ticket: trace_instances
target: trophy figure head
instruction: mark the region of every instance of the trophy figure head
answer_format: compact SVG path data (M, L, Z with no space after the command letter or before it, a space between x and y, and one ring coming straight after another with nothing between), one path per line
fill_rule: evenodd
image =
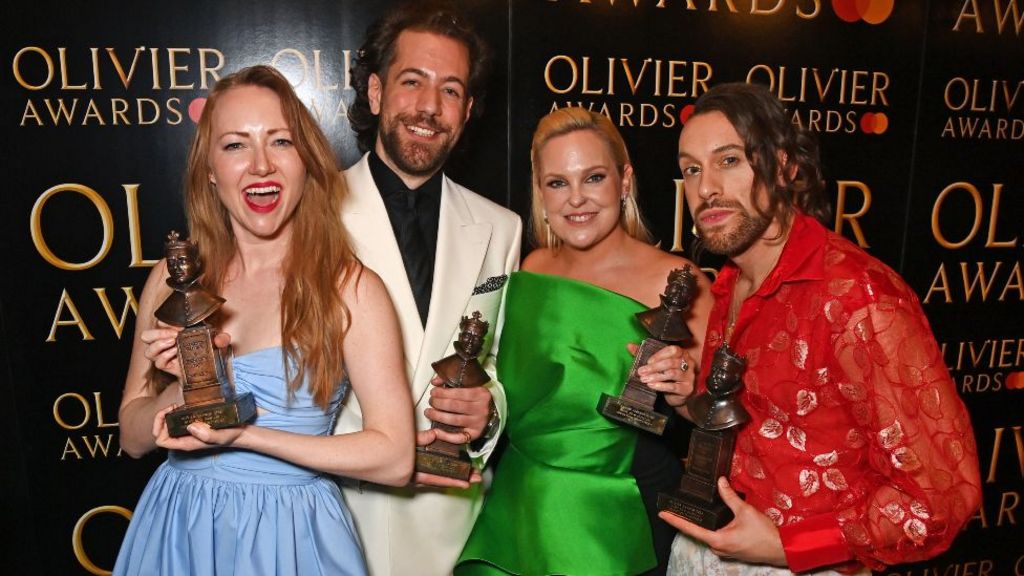
M732 395L739 391L742 384L741 376L746 366L745 359L737 355L729 348L728 344L724 344L715 351L710 372L706 381L707 390L712 396L719 398Z
M455 347L462 357L469 358L475 357L480 353L483 343L485 337L489 328L489 323L483 320L480 311L474 311L471 316L464 316L460 323L460 333Z
M168 235L164 245L165 256L170 277L167 282L173 288L184 287L191 283L200 275L201 271L197 247L194 243L180 239L179 234L172 230Z
M662 296L662 300L665 306L677 309L687 309L696 292L696 280L688 264L681 269L675 269L670 272L665 292Z

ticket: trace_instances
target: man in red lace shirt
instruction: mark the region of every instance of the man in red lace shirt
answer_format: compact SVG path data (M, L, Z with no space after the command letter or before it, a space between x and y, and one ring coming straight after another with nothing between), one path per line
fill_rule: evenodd
M849 572L920 560L943 552L980 504L980 476L971 424L915 295L894 271L819 223L829 212L814 140L791 123L781 104L764 87L728 83L710 90L698 100L679 140L679 158L688 203L705 249L730 257L711 289L716 299L709 318L702 366L711 366L711 355L724 341L748 360L740 399L752 418L739 432L729 479L718 482L723 497L737 518L719 531L709 531L664 512L662 517L683 532L676 540L670 574L774 574L765 564L798 572L832 569Z

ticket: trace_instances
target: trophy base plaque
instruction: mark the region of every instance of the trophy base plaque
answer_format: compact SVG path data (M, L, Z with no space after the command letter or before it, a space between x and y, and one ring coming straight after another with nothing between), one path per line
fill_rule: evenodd
M645 405L620 396L611 396L607 394L602 394L598 406L599 412L607 417L634 427L660 436L664 433L669 417Z
M730 522L734 516L733 512L721 501L711 503L696 499L689 495L680 491L676 491L671 494L659 493L657 504L658 510L667 511L709 530L717 530Z
M227 428L241 425L255 417L256 411L255 401L251 391L237 396L232 399L202 404L182 406L168 413L165 418L170 437L181 437L189 434L187 426L194 422L203 422L215 429Z
M473 463L466 452L461 452L457 455L451 455L447 453L435 451L425 447L418 447L416 453L416 460L415 467L416 471L465 481L469 481L473 470Z

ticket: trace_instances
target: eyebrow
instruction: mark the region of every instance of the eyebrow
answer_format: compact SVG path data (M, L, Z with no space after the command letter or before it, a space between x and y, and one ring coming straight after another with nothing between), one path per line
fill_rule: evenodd
M222 138L226 136L230 136L249 137L251 133L244 131L229 131L223 133L218 136L218 138ZM285 126L281 128L273 128L268 130L266 134L271 135L281 132L288 132L291 130Z
M411 67L400 70L396 75L396 79L406 73L411 73L424 78L429 78L430 76L425 70ZM467 88L465 83L459 76L449 76L442 79L442 83L454 82L460 85L463 89Z
M714 148L711 152L712 155L716 155L731 150L738 150L745 153L745 148L738 144L733 144L731 143ZM687 158L695 158L685 151L680 151L677 157L678 159Z
M585 167L579 172L586 173L590 173L597 170L611 170L608 165L602 164L596 164L594 165ZM543 177L564 177L561 172L555 171L549 171L551 172L546 172L541 175Z

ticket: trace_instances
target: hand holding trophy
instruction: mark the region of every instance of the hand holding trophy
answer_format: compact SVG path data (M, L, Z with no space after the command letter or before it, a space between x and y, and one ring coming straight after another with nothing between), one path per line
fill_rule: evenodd
M460 333L457 341L453 344L455 353L433 363L432 366L437 374L444 382L444 387L463 388L482 386L491 380L477 359L490 324L481 319L481 313L475 310L470 317L463 317L460 326ZM466 444L458 445L437 439L431 444L417 448L416 463L416 471L467 481L471 478L473 468L472 461L466 450ZM464 430L457 426L432 422L432 428L439 428L449 432L460 433Z
M672 513L709 530L718 530L733 518L732 511L722 501L717 489L718 478L729 474L736 437L737 429L751 418L736 396L742 386L742 375L746 365L745 359L734 354L726 343L716 350L706 383L707 391L688 400L686 406L696 426L691 435L685 471L679 489L672 494L658 494L658 508Z
M630 370L622 395L615 397L602 393L597 410L607 417L658 435L663 434L669 417L653 409L658 394L642 382L637 372L639 368L645 365L653 354L672 343L678 345L692 338L692 334L684 322L684 317L696 292L696 279L690 270L690 265L670 271L665 292L661 296L661 305L635 315L651 336L642 342Z
M167 431L173 438L188 435L187 425L198 421L205 422L213 428L226 428L243 424L255 415L255 402L251 392L236 396L223 351L213 345L214 329L204 321L219 309L226 300L206 290L198 281L202 269L195 244L179 238L177 232L171 230L165 243L165 256L170 277L166 281L173 291L155 312L157 319L169 325L182 328L175 339L181 370L181 383L185 404L166 414Z

